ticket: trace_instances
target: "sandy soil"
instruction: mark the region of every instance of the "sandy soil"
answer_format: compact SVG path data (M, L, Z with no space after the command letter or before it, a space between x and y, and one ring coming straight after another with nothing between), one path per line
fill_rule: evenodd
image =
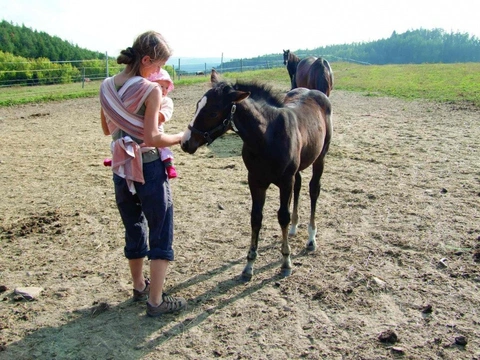
M273 186L268 193L260 251L251 283L239 282L250 242L250 197L240 153L241 141L232 132L191 156L174 148L179 178L172 182L175 203L176 259L170 268L166 290L189 299L188 311L154 319L145 316L145 305L131 302L132 285L123 252L123 231L115 205L110 170L101 164L108 155L109 139L100 132L98 98L0 108L0 187L4 195L0 205L0 359L392 359L480 359L480 131L478 110L463 106L375 97L333 90L331 97L334 111L334 137L327 159L318 208L318 251L305 252L309 206L307 191L309 171L304 172L299 233L291 240L294 268L291 277L280 278L280 231L276 219L279 192ZM186 87L177 86L174 92L175 114L166 131L183 130L192 118L196 102L209 86L204 84ZM14 294L16 287L43 287L36 301L28 301Z

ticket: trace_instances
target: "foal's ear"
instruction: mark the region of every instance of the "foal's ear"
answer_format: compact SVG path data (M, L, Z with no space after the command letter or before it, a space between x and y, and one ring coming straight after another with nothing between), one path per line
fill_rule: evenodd
M232 102L236 103L240 102L250 96L251 93L249 92L240 91L236 91L234 92L233 92L231 96L232 96Z
M211 75L210 79L212 84L218 83L220 79L219 80L219 75L214 68L212 68Z

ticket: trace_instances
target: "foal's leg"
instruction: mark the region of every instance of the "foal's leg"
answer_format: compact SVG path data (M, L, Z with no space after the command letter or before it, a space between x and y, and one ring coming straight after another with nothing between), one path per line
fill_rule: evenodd
M301 186L301 182L302 180L300 172L297 172L295 176L294 192L293 199L294 200L291 224L290 228L289 235L296 235L297 231L298 219L298 211L299 197Z
M293 177L284 183L279 186L280 192L280 207L277 214L282 233L282 246L281 250L283 257L283 262L281 268L281 275L285 277L291 275L291 262L290 253L291 251L288 240L288 227L290 223L291 218L289 209L291 201L292 194L292 190L294 185Z
M315 162L313 165L313 171L312 178L309 184L309 190L310 194L311 204L310 220L308 230L309 238L306 245L307 250L311 250L312 251L316 249L316 236L317 230L315 221L316 207L318 198L320 193L321 185L321 177L323 173L324 167L324 157L322 154Z
M258 247L259 235L261 229L263 217L263 210L265 202L267 188L261 187L256 186L252 184L254 182L249 180L249 184L252 201L251 216L251 243L249 251L247 257L247 263L243 271L241 276L243 281L250 281L253 275L253 269L254 263L257 257L257 251Z

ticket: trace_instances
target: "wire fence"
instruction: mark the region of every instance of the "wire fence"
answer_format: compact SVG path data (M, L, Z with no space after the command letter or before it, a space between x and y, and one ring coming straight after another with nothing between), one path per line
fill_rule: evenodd
M119 72L125 67L122 65L112 64L108 61L92 60L85 60L63 61L43 63L39 63L35 61L29 62L5 62L0 65L0 88L20 86L50 85L70 83L83 83L95 80L102 80ZM283 60L263 61L247 59L243 59L226 62L214 62L182 63L180 58L177 64L169 64L173 70L173 75L179 77L193 75L203 75L208 72L213 68L221 72L239 72L259 69L263 69L283 66Z
M101 81L108 77L116 74L122 70L125 66L116 64L115 60L106 58L106 60L80 60L51 62L47 60L34 60L26 62L1 62L0 67L0 104L18 103L19 100L35 96L48 97L54 97L63 94L67 89L72 96L98 92ZM276 57L265 57L253 59L241 59L213 62L195 62L179 59L172 63L166 64L171 67L173 80L176 81L189 76L208 76L213 67L220 73L233 72L240 72L283 67L283 56ZM330 61L345 61L363 63L350 59L340 58L335 56L322 56ZM308 54L296 54L301 58L306 57Z
M97 93L101 82L106 78L116 74L124 69L124 65L119 65L112 59L106 60L82 60L51 62L34 60L27 62L4 62L0 64L0 105L13 104L35 98L61 98L63 94L68 93L72 98ZM181 58L176 64L169 64L173 80L177 81L191 76L208 75L213 67L221 73L228 72L239 72L283 66L283 60L263 61L244 59L225 62L187 62L183 63Z

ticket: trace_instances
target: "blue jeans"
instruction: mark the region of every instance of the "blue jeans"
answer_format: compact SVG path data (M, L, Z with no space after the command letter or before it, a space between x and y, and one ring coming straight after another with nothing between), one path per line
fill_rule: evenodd
M133 195L129 190L126 180L115 174L113 176L116 202L125 228L125 243L124 254L127 259L137 259L147 256L151 260L160 259L174 261L173 240L173 204L170 186L168 181L163 162L159 159L148 163L143 164L143 171L145 184L134 182L137 194Z

